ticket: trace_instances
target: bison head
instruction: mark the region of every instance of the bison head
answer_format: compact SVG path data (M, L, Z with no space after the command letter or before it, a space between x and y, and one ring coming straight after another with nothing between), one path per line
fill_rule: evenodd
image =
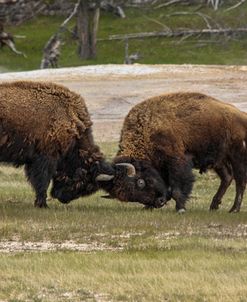
M170 199L168 187L165 183L156 169L151 166L151 164L145 161L121 162L110 164L103 161L92 164L89 169L77 168L73 174L67 174L63 171L57 171L56 175L53 178L53 186L51 192L52 197L56 198L63 203L68 203L74 199L91 194L100 188L109 193L109 198L116 198L122 201L137 202L144 204L148 208L157 208L161 207Z
M93 193L99 189L99 184L96 179L98 174L106 173L111 175L114 174L114 170L111 164L107 163L103 160L97 161L83 165L83 161L79 162L80 167L65 164L60 166L53 178L53 185L51 191L51 196L57 199L63 203L68 203L71 201L80 197L89 195Z
M101 188L109 193L109 198L117 198L122 201L137 202L144 204L148 208L157 208L161 207L170 199L168 187L165 183L156 169L152 167L150 163L146 161L141 161L137 161L125 162L120 162L113 164L113 173L107 173L99 174L96 178Z
M73 200L85 195L89 195L96 191L98 187L97 183L92 182L92 177L90 172L82 168L77 168L72 176L64 171L57 171L56 175L53 178L53 184L51 194L53 198L57 198L60 202L64 203L68 203Z

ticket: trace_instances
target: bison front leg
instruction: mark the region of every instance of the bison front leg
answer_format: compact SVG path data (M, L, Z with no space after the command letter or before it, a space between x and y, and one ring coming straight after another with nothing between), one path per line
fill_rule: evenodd
M194 177L192 171L192 162L189 158L182 162L176 160L174 161L172 160L169 164L170 168L169 169L169 181L171 189L172 198L175 200L176 204L176 211L181 213L185 211L186 209L185 205L188 198L192 190L194 181Z
M41 156L35 160L31 163L25 165L25 169L26 175L34 190L36 195L36 198L34 204L35 207L44 208L48 207L47 206L46 200L47 196L47 191L50 181L53 176L55 172L56 167L55 162L49 160L45 157Z
M190 193L191 193L193 187L194 177L192 171L193 163L191 154L187 154L182 140L178 140L176 133L174 133L172 129L168 129L165 131L159 131L155 133L151 136L151 141L155 147L153 155L155 159L157 166L162 165L162 175L166 184L168 179L168 185L171 189L171 193L172 197L176 202L176 210L179 212L185 212L185 205Z
M215 172L217 173L221 180L221 182L217 192L216 193L213 198L210 206L210 210L217 210L226 191L230 185L232 181L233 178L232 171L231 167L226 165L220 168L215 168Z

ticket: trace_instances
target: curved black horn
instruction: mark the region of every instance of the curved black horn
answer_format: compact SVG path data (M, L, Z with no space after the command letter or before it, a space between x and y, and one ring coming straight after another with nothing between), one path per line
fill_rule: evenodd
M129 163L119 163L115 165L118 166L125 166L127 169L127 175L130 177L134 177L136 174L136 170L134 166L135 165L133 165Z

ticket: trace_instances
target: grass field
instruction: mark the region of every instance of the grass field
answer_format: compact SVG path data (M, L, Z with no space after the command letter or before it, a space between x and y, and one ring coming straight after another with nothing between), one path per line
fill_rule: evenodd
M203 36L191 37L186 39L156 38L129 40L129 53L140 52L141 58L139 63L152 64L225 64L247 65L247 59L246 55L247 41L246 35L242 36L235 35L231 38L226 35L223 36ZM98 37L100 39L104 39L114 34L122 34L140 32L158 31L167 30L167 27L173 30L178 29L197 29L206 27L204 20L200 16L193 13L198 13L209 15L211 26L214 28L218 26L225 28L232 26L234 28L246 26L247 8L247 3L244 4L229 12L225 11L227 4L222 9L215 11L207 7L201 7L200 10L198 5L188 6L170 6L156 10L144 9L131 9L126 8L127 19L121 19L110 14L103 12L101 16ZM59 26L63 21L63 17L39 17L16 27L7 27L6 30L16 35L24 35L26 39L16 39L16 47L27 55L26 59L13 53L6 47L0 49L0 66L3 71L12 70L16 71L38 69L41 61L43 48L48 40L57 30ZM79 59L77 53L77 41L71 38L71 34L67 32L63 37L63 41L62 54L59 63L60 67L76 66L92 64L107 64L112 63L122 64L124 60L124 41L98 41L98 54L96 59L85 61ZM185 12L192 13L187 15L174 15L174 13ZM74 25L74 19L69 25L69 29L73 29Z
M231 215L227 212L232 203L234 195L234 187L232 186L224 199L221 209L217 212L208 212L209 203L218 185L218 178L212 172L202 176L196 173L196 185L187 206L188 210L184 215L175 214L173 201L168 207L147 212L138 204L121 203L115 200L108 201L101 198L101 192L87 198L77 200L66 206L61 204L56 200L49 200L49 209L41 210L33 207L33 193L23 176L23 171L1 165L0 173L0 301L172 301L246 301L247 293L246 281L247 277L247 204L243 205L241 213ZM117 144L103 144L102 148L111 158Z

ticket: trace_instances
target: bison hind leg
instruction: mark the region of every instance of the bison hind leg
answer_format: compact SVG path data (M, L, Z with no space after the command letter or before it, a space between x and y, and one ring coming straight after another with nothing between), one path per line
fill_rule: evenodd
M30 163L26 164L25 166L25 170L26 176L27 178L34 190L36 195L34 206L40 208L46 208L47 206L46 200L47 196L47 190L49 186L50 181L52 178L55 172L56 168L56 161L50 160L45 156L38 156L37 158Z
M235 213L240 211L242 201L246 186L246 176L247 172L246 165L245 157L245 153L241 154L238 158L234 158L231 163L232 163L233 177L234 175L236 189L236 193L234 203L232 207L229 212L231 212Z
M213 198L210 206L210 210L216 210L218 209L222 199L224 195L231 183L233 178L233 175L231 166L228 164L226 164L219 168L216 168L214 169L220 178L221 182L219 187L216 193Z

